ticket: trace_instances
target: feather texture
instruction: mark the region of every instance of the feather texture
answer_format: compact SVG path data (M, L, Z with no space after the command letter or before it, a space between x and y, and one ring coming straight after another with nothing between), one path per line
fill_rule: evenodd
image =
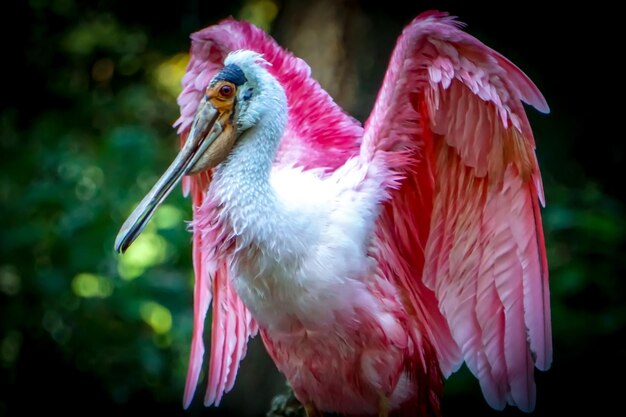
M306 63L285 51L261 30L248 23L227 19L218 24L192 34L191 58L182 81L183 89L177 100L182 113L174 125L181 136L181 145L186 139L197 107L210 80L221 68L228 53L245 49L260 53L270 65L270 71L284 86L291 115L299 115L289 119L277 157L277 163L286 166L299 166L305 169L314 168L332 172L357 152L362 132L361 126L337 107L330 97L310 76L310 69ZM202 217L198 211L203 205L210 180L209 172L201 173L183 178L183 193L191 193L194 206L194 237L193 244L195 279L194 294L194 328L189 370L185 387L184 406L189 407L199 379L204 355L203 331L206 314L213 298L212 336L207 391L204 404L218 404L223 394L232 388L239 362L245 354L247 338L257 333L256 323L230 283L227 253L216 250L216 246L224 248L224 231L215 230L216 224L202 224L196 220L216 216L209 204L204 207ZM310 100L315 100L316 106L310 106ZM213 250L202 251L205 247ZM311 97L307 101L301 97Z
M389 245L402 240L413 254L413 281L421 281L434 292L443 315L468 367L478 378L487 401L495 408L502 409L507 402L526 411L533 410L535 402L533 363L543 371L550 366L552 354L546 257L538 205L543 199L540 176L534 151L534 140L522 104L524 100L543 112L548 110L547 104L533 83L516 67L503 57L459 29L459 24L447 15L431 12L420 16L405 29L397 44L375 106L366 126L363 147L365 157L374 162L383 151L389 178L403 177L402 187L391 192L386 212L402 212L393 223L400 223L402 229L416 231L385 238L380 244ZM435 342L444 374L448 374L458 363L445 338L437 337ZM424 204L411 197L425 194L430 204ZM409 287L403 278L398 285ZM391 224L381 224L379 228L390 228Z
M231 51L246 49L262 54L272 75L284 89L289 113L274 159L270 185L250 175L250 156L244 155L245 148L259 150L250 138L240 146L223 170L185 178L183 188L192 195L194 207L194 331L184 403L188 407L199 378L204 351L202 337L207 309L213 299L210 363L205 404L219 404L223 394L232 388L248 339L260 329L267 349L293 386L299 400L348 414L373 414L381 396L389 398L392 410L419 409L422 415L439 415L442 376L447 377L464 362L478 379L488 404L500 410L508 403L528 412L535 406L534 367L547 370L552 359L547 266L539 208L544 199L532 132L524 111L523 101L547 113L548 105L534 84L513 63L461 30L461 24L445 14L430 11L417 17L402 33L393 52L377 101L364 129L356 121L342 112L312 78L307 64L280 48L271 38L252 25L230 19L193 34L190 60L179 101L182 113L176 124L184 142L204 89Z

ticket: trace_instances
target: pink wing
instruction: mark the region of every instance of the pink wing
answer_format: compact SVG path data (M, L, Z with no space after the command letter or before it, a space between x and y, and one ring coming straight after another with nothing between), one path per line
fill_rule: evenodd
M219 404L223 394L233 388L240 360L245 356L248 338L257 335L258 328L251 315L232 287L228 274L227 260L212 251L206 251L206 246L213 246L220 238L219 231L204 225L195 226L197 222L195 220L193 239L193 262L195 275L194 296L194 324L189 367L187 376L183 404L186 409L190 404L199 379L204 355L204 343L203 339L205 318L212 298L213 306L210 359L207 390L204 401L205 405ZM206 177L196 177L191 185L195 219L199 218L198 214L202 210L213 210L217 208L201 204L204 197L201 186Z
M541 179L534 151L534 140L522 103L526 102L543 112L549 111L546 102L534 84L512 63L460 29L461 25L443 13L429 12L419 16L405 29L396 46L374 109L366 125L361 156L375 164L382 159L386 168L390 195L377 225L377 244L384 254L378 258L389 276L406 293L419 326L423 327L437 351L443 373L447 376L464 360L479 381L486 399L493 408L501 409L508 403L526 411L532 410L535 403L534 365L543 371L551 365L552 353L547 264L538 202L543 202Z
M182 82L183 90L178 99L182 114L175 124L183 142L186 138L198 104L211 78L222 68L224 59L229 52L244 49L260 52L271 65L270 71L281 83L285 89L290 112L287 126L275 163L300 166L306 169L321 168L331 172L358 153L363 130L359 124L340 110L332 100L310 76L310 70L307 64L283 50L263 31L248 23L227 19L220 23L192 34L191 58ZM203 202L210 179L210 173L204 173L183 178L183 190L186 195L191 192L194 208L194 226L193 253L195 275L194 298L194 326L189 368L184 395L184 406L188 407L195 391L201 370L204 352L203 334L205 317L213 297L213 310L210 361L205 405L218 404L223 394L232 388L240 360L244 357L248 338L256 334L257 325L230 284L228 259L223 256L228 250L219 246L224 243L224 237L209 224L196 225L199 221L215 219L217 215L209 212L213 208ZM200 206L204 212L199 215Z

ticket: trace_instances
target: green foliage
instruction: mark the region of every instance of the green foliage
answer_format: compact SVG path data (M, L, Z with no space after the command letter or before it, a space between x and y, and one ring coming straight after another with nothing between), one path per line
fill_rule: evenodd
M0 309L3 318L0 329L0 364L3 368L1 380L18 399L35 393L24 390L28 385L55 384L57 378L32 368L52 358L32 358L56 350L59 363L98 381L97 388L109 393L109 401L123 403L148 388L159 401L179 404L190 339L192 307L189 237L182 220L190 220L189 204L176 192L135 247L123 258L112 252L115 231L173 156L178 140L171 126L178 112L174 91L158 79L164 65L174 65L181 73L186 63L179 59L173 64L169 61L175 54L160 50L148 40L146 28L125 26L110 14L90 11L82 19L61 19L67 26L59 30L48 23L48 19L58 19L58 6L72 15L79 14L79 6L70 2L32 3L36 18L37 37L56 53L38 55L41 44L25 55L39 77L46 77L45 85L28 100L46 107L17 105L3 109L0 126L2 177L0 181L1 216ZM1 402L0 411L17 411L18 402ZM80 388L80 378L68 387ZM47 401L64 401L44 396ZM188 47L182 37L180 47Z

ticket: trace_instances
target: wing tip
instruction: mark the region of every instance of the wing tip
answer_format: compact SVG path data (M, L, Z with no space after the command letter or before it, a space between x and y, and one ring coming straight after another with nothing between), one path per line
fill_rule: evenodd
M549 114L551 110L545 98L539 89L531 79L520 69L514 64L509 61L521 75L525 80L524 80L527 84L527 90L529 91L524 92L523 100L533 107L538 111L543 114ZM518 86L519 89L522 90L524 86Z
M204 353L204 349L203 346L199 346L195 343L193 343L190 355L190 361L184 389L183 404L184 409L187 409L190 405L193 399L197 387L200 374L200 370Z
M447 24L459 29L463 28L467 25L465 23L458 20L458 16L452 15L448 12L435 9L431 9L433 10L428 10L421 13L406 27L412 26L417 23L430 19L446 24Z
M219 404L219 399L216 399L216 396L213 389L210 393L208 390L203 401L203 405L206 407L209 407L213 405L218 406Z
M217 23L213 24L201 29L194 32L190 34L190 39L193 41L205 41L211 38L208 34L214 34L228 27L234 26L240 28L238 29L256 28L256 26L248 21L235 19L233 16L228 16Z
M536 110L543 114L548 114L552 111L551 110L547 102L541 93L539 93L537 99L532 103L530 103Z
M186 387L185 391L182 404L184 410L187 410L191 404L195 391L195 387L190 391L188 391Z
M199 378L199 367L193 365L189 367L184 390L183 401L183 407L186 411L190 405L194 397Z
M421 13L414 20L418 20L430 18L435 18L439 19L448 18L450 17L449 13L445 11L441 11L436 9L431 9L433 10L428 10Z

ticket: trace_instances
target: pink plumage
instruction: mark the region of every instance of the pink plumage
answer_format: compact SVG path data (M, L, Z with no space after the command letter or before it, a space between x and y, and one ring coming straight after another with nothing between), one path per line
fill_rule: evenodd
M345 308L331 294L317 293L320 318L330 309L333 320L325 321L287 306L279 324L271 321L261 307L250 303L234 271L253 269L262 257L263 248L244 236L225 205L223 185L207 172L184 178L184 189L191 194L194 206L193 245L195 276L193 341L183 405L189 406L202 368L204 319L213 300L212 330L206 405L219 404L223 394L232 388L248 339L260 331L269 353L291 384L299 400L319 410L358 415L377 414L383 397L388 400L389 411L438 416L443 380L465 362L477 378L489 405L500 410L508 403L528 412L535 406L534 367L544 370L550 367L552 355L547 265L539 207L543 194L534 141L522 101L545 113L549 109L538 88L512 63L460 29L461 25L446 14L430 11L419 16L401 33L373 110L364 128L340 109L311 77L308 65L281 48L269 36L251 24L229 19L193 34L190 61L179 100L181 115L176 124L184 142L188 134L196 109L210 80L222 67L227 54L236 50L258 51L269 64L267 70L284 87L289 113L273 167L313 173L319 181L333 182L339 196L364 203L365 255L373 265L351 270L339 295L354 298ZM265 284L270 292L283 291L280 283Z

